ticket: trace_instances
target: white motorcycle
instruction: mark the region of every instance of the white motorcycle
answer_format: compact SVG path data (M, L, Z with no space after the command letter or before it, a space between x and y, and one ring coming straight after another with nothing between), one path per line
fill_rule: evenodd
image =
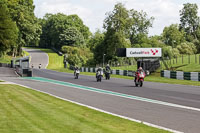
M77 79L78 79L80 72L80 70L75 70L75 76L74 74L76 80Z
M98 71L96 77L98 83L100 80L100 83L103 77L103 71Z

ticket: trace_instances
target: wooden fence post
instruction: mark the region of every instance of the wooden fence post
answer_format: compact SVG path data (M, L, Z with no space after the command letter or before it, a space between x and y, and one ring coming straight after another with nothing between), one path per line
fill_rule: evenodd
M195 53L195 63L197 63L197 55Z
M183 58L183 54L182 57L182 65L184 63Z
M188 55L188 64L190 64L190 55Z
M200 54L199 56L199 65L200 63Z

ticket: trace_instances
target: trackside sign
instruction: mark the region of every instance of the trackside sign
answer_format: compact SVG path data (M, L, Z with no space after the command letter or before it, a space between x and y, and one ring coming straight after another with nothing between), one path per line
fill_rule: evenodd
M161 48L127 48L126 51L126 57L160 57L162 56L162 52Z

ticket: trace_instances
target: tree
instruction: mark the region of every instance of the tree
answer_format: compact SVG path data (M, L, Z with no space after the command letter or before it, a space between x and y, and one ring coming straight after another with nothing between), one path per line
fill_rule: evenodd
M102 32L99 30L97 30L91 37L88 42L87 45L88 49L89 47L91 51L94 52L97 45L101 45L104 40L104 33L100 33Z
M182 43L183 44L177 46L177 48L180 52L180 54L191 54L189 55L194 54L198 51L197 50L196 47L193 43L189 42L186 42Z
M124 34L123 34L120 32L115 32L109 31L111 32L107 32L105 36L105 41L104 39L103 45L102 54L106 54L106 56L105 61L107 62L109 60L117 60L117 56L116 53L118 48L127 48L131 47L130 41L129 40L125 38Z
M114 32L121 32L123 35L127 31L129 27L126 26L128 26L129 16L128 11L122 3L117 3L114 8L113 11L107 13L106 12L107 16L104 21L103 27L108 31L108 30L112 30Z
M147 15L147 13L142 11L140 12L137 11L133 9L132 8L129 12L130 16L128 17L130 18L129 23L130 28L129 29L129 35L131 43L131 44L135 44L139 43L137 38L139 37L137 36L144 36L148 34L148 30L151 26L152 27L153 22L154 18L152 17L148 18Z
M178 24L173 24L168 27L165 27L162 34L163 42L168 45L171 46L173 47L171 48L174 48L178 45L185 41L185 37L184 39L185 34L183 30L179 31L179 29Z
M188 3L183 5L184 6L182 10L180 10L180 29L182 29L186 32L188 37L187 36L187 41L191 41L192 38L197 39L197 32L196 32L198 29L200 25L200 18L198 16L198 8L197 4L192 4Z
M33 0L8 0L7 3L9 11L9 13L12 19L16 24L19 30L18 39L18 52L21 52L21 47L27 45L27 46L30 45L38 46L40 38L41 30L41 28L38 22L38 19L35 17L34 13L34 9Z
M64 45L75 46L79 46L84 47L85 45L85 41L89 38L90 34L89 28L83 24L82 20L76 15L69 15L69 16L59 13L57 14L46 14L41 22L42 22L42 28L43 32L41 36L41 39L40 46L50 47L54 47L58 49L59 49Z
M18 31L16 24L14 23L10 17L7 7L6 2L7 1L4 0L0 1L0 56L4 55L17 45Z
M103 58L102 54L106 54L105 59L105 61L116 59L116 52L118 48L123 48L130 47L130 42L127 37L126 34L128 30L129 27L127 26L128 24L129 16L128 11L124 6L122 3L117 3L114 8L112 12L107 13L107 16L104 21L104 29L106 29L105 37L103 43L100 45L103 45L101 51L101 55L98 56L102 58ZM98 49L100 47L99 45Z
M173 57L172 48L171 46L166 46L162 48L162 57L166 57L170 59Z
M85 45L84 37L83 36L76 28L72 27L67 29L66 29L59 35L60 43L58 44L61 44L60 48L62 45L63 44L70 46L73 46L80 47Z

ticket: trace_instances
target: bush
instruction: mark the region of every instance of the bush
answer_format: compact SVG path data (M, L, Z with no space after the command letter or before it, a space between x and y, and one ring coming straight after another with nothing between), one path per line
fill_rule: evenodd
M191 54L189 55L194 54L197 52L196 46L192 43L188 42L187 42L183 43L180 44L182 45L178 45L177 48L179 50L180 54Z
M162 50L162 56L165 57L172 58L173 56L172 51L172 47L170 46L166 46L168 47L163 47Z
M81 66L85 66L87 64L92 64L93 55L90 50L85 48L85 49L75 47L69 46L63 46L62 48L62 52L66 54L67 54L67 56L66 60L69 64L74 66L76 65L80 67Z

